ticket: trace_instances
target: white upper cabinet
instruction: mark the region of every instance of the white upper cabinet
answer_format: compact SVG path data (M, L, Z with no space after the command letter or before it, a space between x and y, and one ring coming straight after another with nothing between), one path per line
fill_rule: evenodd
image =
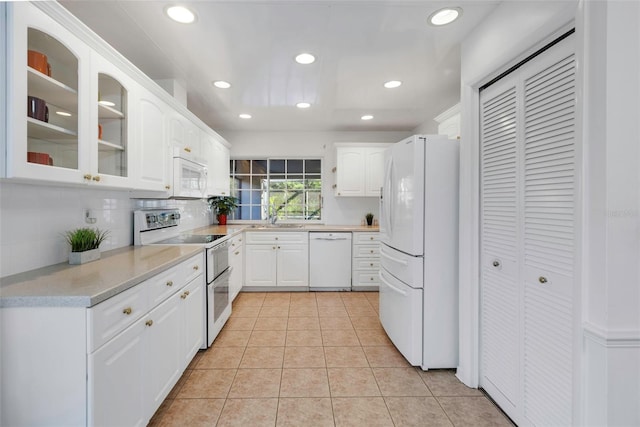
M91 80L91 90L90 94L92 107L90 123L97 123L96 127L90 130L91 144L94 149L91 171L93 175L92 180L97 176L97 181L109 187L122 187L129 188L133 186L131 175L131 154L129 150L131 139L129 114L131 109L130 104L134 89L134 83L132 79L94 51L92 55Z
M12 3L7 5L7 40L9 45L7 97L7 177L74 183L91 182L91 147L89 141L89 117L90 113L89 86L90 51L82 41L38 9L27 3Z
M208 166L213 171L210 181L212 195L229 195L229 149L222 138L209 131L206 147L201 135L206 126L131 64L55 2L10 2L1 9L6 11L6 25L2 29L7 41L7 80L5 101L7 136L4 149L6 157L0 170L2 177L65 184L152 191L151 197L168 197L172 180L172 156L177 153Z
M230 155L229 148L221 141L204 132L201 134L203 151L207 153L208 167L208 183L207 192L209 196L226 196L230 195Z
M138 109L136 118L138 151L136 168L138 172L136 187L143 190L162 191L170 190L170 184L169 167L171 155L167 149L165 124L168 107L158 98L147 90L140 88L140 95L137 101Z
M383 159L384 151L391 144L360 144L336 143L336 174L335 195L342 197L350 196L353 197L379 197L383 176Z
M169 122L169 141L171 149L170 155L174 157L184 157L199 162L203 163L203 153L201 148L200 135L200 129L189 120L177 112L172 112Z

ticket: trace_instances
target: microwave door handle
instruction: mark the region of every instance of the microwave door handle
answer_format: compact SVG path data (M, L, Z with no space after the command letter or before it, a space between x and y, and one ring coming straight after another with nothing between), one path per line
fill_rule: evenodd
M199 190L203 193L205 192L207 188L208 174L206 169L204 169L200 175L199 182Z

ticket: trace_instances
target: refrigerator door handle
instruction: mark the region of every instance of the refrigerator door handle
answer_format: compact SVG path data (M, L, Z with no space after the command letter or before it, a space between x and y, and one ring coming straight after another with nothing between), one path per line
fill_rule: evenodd
M392 177L393 159L392 156L389 160L385 174L384 187L386 191L385 192L384 197L386 198L386 202L383 206L385 214L385 222L386 228L388 235L392 234L391 226L392 222L391 218L392 210L391 190L392 188Z
M402 265L407 266L408 266L408 261L393 257L384 252L385 251L381 248L380 254L389 260Z
M403 296L407 296L406 292L394 286L389 282L385 279L381 271L379 273L379 279L387 286L392 290L397 293Z

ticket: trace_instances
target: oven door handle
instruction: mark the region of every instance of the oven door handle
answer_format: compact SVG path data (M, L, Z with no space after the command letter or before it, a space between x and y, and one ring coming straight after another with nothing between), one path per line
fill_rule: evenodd
M208 286L213 286L214 284L215 283L226 277L230 275L233 270L233 267L229 266L212 281L208 283Z

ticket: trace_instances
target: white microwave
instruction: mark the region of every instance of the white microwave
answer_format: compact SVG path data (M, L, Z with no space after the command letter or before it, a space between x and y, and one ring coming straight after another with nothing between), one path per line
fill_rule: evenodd
M182 157L173 157L173 185L171 198L196 199L205 198L207 194L208 171L206 166L189 159Z

